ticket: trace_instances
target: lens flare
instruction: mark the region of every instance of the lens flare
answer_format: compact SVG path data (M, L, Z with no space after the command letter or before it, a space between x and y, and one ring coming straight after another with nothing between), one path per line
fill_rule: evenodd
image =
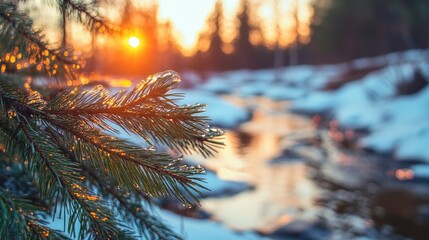
M128 44L133 48L137 48L140 44L140 39L134 36L130 37L128 40Z

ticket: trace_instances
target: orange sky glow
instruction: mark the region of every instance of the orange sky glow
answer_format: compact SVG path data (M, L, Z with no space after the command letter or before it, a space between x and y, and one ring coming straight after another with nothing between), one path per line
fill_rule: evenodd
M175 39L181 47L184 54L189 55L193 54L197 50L197 43L199 34L205 29L207 19L213 9L216 0L134 0L133 2L136 7L142 7L151 2L157 1L159 4L159 22L165 22L169 20L172 22ZM306 41L309 34L308 26L311 16L310 4L311 0L278 0L277 14L280 24L282 34L278 37L275 31L276 25L276 14L274 4L275 0L250 0L254 18L261 27L263 36L253 35L251 41L258 44L263 38L265 40L264 44L272 47L278 38L281 46L286 46L291 43L295 37L294 31L292 31L294 24L292 11L294 4L298 4L300 22L301 22L299 31L302 41ZM37 27L42 27L47 30L46 34L49 39L59 39L58 22L51 20L60 18L53 8L50 12L46 10L46 3L41 9L41 0L35 0L32 4L28 4L27 8L34 10L35 23ZM227 43L232 41L235 34L235 19L239 6L240 0L222 0L225 13L224 14L225 19L223 37ZM91 46L91 37L84 27L76 24L69 24L70 37L69 41L74 44L76 48L87 49ZM120 19L121 16L117 6L105 9L101 9L101 13L114 21ZM43 18L37 17L43 11ZM38 15L36 8L40 7ZM115 4L122 2L118 0Z
M170 20L173 22L178 39L185 51L194 52L198 38L199 33L204 29L207 19L213 9L216 0L158 0L160 7L160 21ZM302 40L306 40L309 34L308 28L311 15L310 4L311 0L278 0L278 12L281 28L283 33L280 37L280 45L287 46L294 38L291 28L293 27L292 12L294 4L298 3L299 15L301 26L299 32L302 36ZM273 46L277 38L275 31L275 15L274 0L251 0L250 2L257 20L261 24L261 28L268 45ZM235 34L234 28L235 26L235 18L239 9L240 0L223 0L225 23L223 37L226 42L230 42ZM256 36L254 41L261 40Z

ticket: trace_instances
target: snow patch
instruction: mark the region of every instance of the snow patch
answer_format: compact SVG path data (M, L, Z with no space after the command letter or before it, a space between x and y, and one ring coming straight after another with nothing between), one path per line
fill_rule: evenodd
M220 197L232 195L251 189L252 187L248 184L244 182L229 181L220 179L215 173L211 171L207 171L205 175L203 177L206 182L204 186L208 188L208 190L204 189L202 190L202 194L206 197Z
M263 91L263 95L271 99L276 100L289 100L298 98L304 95L307 92L303 89L297 88L296 87L284 86L278 86L272 85Z
M320 113L328 111L332 107L334 99L332 99L331 94L332 93L322 92L315 92L307 95L292 102L292 107L291 105L290 110L297 112L300 112L309 114L313 114Z
M182 234L182 230L184 231L182 235L183 238L189 240L198 240L202 239L209 240L217 240L221 239L236 240L251 240L264 239L260 236L253 232L236 232L227 228L223 225L219 223L208 220L193 219L177 215L167 211L160 211L160 217L175 231Z
M429 179L429 164L419 164L411 167L411 169L415 178L425 178Z
M429 162L429 149L428 145L429 141L429 126L424 129L409 137L401 142L396 151L396 156L399 160L406 159L416 159L423 160Z
M184 99L180 100L178 104L191 104L200 103L207 104L206 111L200 114L201 115L208 116L211 120L211 124L219 127L228 128L232 128L236 126L240 123L246 121L249 117L249 112L245 109L228 102L215 94L211 92L198 90L185 90L181 89L176 92L186 93Z

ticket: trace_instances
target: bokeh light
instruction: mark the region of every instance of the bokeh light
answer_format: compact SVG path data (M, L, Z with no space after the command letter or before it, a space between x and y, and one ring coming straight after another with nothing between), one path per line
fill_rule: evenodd
M137 48L140 44L140 39L135 36L131 36L128 40L129 47L130 45L133 48Z

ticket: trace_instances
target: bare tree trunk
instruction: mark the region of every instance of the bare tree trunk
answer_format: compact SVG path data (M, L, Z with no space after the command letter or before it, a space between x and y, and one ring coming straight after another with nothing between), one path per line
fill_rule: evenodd
M276 68L277 69L282 67L283 65L284 67L284 60L283 51L281 47L280 47L278 43L277 43L275 48L274 59L274 68Z
M275 25L276 33L276 42L274 54L274 66L276 74L276 80L280 80L280 74L279 70L283 65L284 67L284 62L283 51L280 45L280 40L282 35L281 28L280 19L281 21L279 6L279 2L278 0L274 0L275 21L276 27Z
M297 49L297 45L295 42L291 44L293 45L289 47L289 65L297 65L298 63L298 56Z
M294 25L294 29L293 29L295 36L294 43L293 41L292 46L289 47L289 64L292 65L297 65L298 63L298 51L300 40L300 35L299 30L300 26L299 11L299 5L298 0L295 0L294 3L293 13Z

